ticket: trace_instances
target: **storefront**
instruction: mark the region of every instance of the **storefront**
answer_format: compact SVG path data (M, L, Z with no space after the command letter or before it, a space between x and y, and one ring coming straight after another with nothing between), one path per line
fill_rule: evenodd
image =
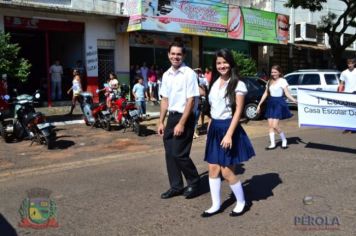
M154 65L165 70L170 66L167 56L167 49L169 45L172 41L179 41L183 42L187 50L186 52L185 63L188 65L192 66L192 36L188 35L176 34L166 34L155 32L130 32L130 66L141 66L145 62L149 66Z
M72 74L71 73L72 68L75 67L77 60L83 61L84 43L83 44L84 28L84 23L80 22L63 21L47 20L35 18L30 18L11 16L4 16L5 33L10 33L12 42L19 44L21 48L19 56L27 59L31 64L31 72L26 83L21 86L18 83L17 88L20 92L32 93L39 88L42 92L43 96L47 99L49 92L48 69L55 60L59 60L63 68L62 91L66 91L71 85Z
M202 69L207 67L211 67L212 66L212 62L215 51L221 48L227 48L244 54L247 56L252 56L251 53L251 45L248 41L234 40L224 39L220 38L202 37L202 56L201 61L202 61L201 65Z
M164 0L142 1L127 0L125 4L126 11L130 17L127 26L126 32L130 32L130 66L145 63L150 64L158 64L163 66L168 66L167 54L166 47L155 45L165 45L178 37L182 38L181 40L188 42L188 47L187 64L193 67L200 67L205 68L211 66L213 55L216 50L222 48L227 48L241 52L259 62L259 45L272 45L287 44L289 35L288 16L249 8L241 7L220 2L207 2L202 0L182 1L168 1Z

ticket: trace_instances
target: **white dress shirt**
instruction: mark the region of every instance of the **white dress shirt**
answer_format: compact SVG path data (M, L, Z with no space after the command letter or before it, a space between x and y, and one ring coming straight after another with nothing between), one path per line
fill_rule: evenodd
M199 91L196 73L190 68L183 63L178 70L174 71L172 67L165 72L162 77L162 83L160 91L160 96L168 98L168 111L175 111L180 113L184 113L185 106L188 98L199 96Z
M345 82L345 88L344 92L352 92L356 91L356 70L355 68L351 71L348 69L345 70L341 73L340 80Z
M220 89L219 86L222 81L220 77L214 83L209 94L209 103L211 107L211 117L214 119L220 119L222 120L227 119L231 119L232 117L232 111L230 105L229 99L225 98L227 85L230 80L224 82L224 84ZM247 93L247 89L245 83L241 81L239 81L236 87L235 91L236 95L246 95Z
M273 97L282 97L284 93L284 87L285 89L288 85L288 82L283 78L279 78L274 84L270 85L269 86L270 95Z

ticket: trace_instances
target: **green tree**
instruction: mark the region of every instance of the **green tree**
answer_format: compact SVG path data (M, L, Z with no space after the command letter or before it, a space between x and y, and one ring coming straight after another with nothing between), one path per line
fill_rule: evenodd
M347 47L351 45L356 39L356 34L352 35L348 38L344 37L344 41L341 44L341 36L345 33L348 28L356 28L356 0L339 0L340 4L345 5L345 10L342 14L338 15L330 12L326 15L322 16L321 20L318 25L318 30L327 34L329 38L330 52L333 62L340 70L342 67L341 63L342 55ZM289 0L284 6L291 8L296 8L300 7L304 9L308 9L313 12L316 11L321 11L323 8L323 3L327 4L327 0Z
M251 76L256 75L257 70L255 61L248 57L246 55L233 50L232 52L234 59L237 64L240 71L240 75L243 76Z
M7 74L8 77L12 79L17 79L22 82L26 81L28 76L30 73L31 64L26 59L17 57L21 48L17 45L19 44L14 44L10 42L10 34L6 34L0 31L0 76L3 74Z

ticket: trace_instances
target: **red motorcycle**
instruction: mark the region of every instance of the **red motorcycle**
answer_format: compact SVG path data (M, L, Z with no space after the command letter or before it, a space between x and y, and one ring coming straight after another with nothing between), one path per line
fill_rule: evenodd
M141 118L140 120L139 111L134 102L129 101L125 98L129 90L126 85L121 85L121 92L116 94L112 94L112 100L111 107L109 111L101 111L101 113L106 118L102 122L103 128L109 131L111 130L111 125L114 124L124 127L124 133L128 128L132 128L135 133L140 137L142 132L140 124Z

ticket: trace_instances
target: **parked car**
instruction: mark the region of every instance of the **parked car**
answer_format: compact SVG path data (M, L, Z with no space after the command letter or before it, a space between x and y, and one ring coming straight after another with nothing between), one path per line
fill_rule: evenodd
M291 94L294 98L297 98L297 89L302 88L327 91L336 91L339 83L340 71L334 70L309 69L307 70L298 70L294 72L288 74L283 77L287 80L289 85L288 87ZM287 98L287 102L290 106L294 106L297 104L291 103Z
M256 110L260 100L261 99L266 87L266 81L263 80L258 77L245 77L241 79L246 85L248 92L246 96L245 97L243 114L247 119L254 120L258 120L263 112L264 111L264 107L260 108L262 109L261 113L257 114Z

